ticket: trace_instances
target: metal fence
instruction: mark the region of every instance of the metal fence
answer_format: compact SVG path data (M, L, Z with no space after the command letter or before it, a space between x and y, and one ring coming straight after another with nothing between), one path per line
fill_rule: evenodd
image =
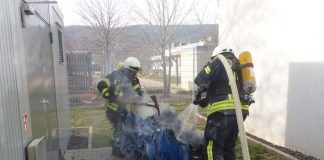
M70 106L73 107L83 106L96 105L100 104L101 100L98 96L98 93L96 89L96 83L101 77L100 73L99 76L97 71L100 66L92 64L92 54L89 52L71 52L67 54L67 62L68 78L69 94Z
M210 49L202 43L198 43L195 45L174 49L174 55L172 55L171 80L170 91L169 96L165 97L163 94L164 90L162 72L155 72L155 70L162 70L161 64L156 56L153 62L155 64L150 70L146 70L139 74L138 75L142 87L146 95L156 95L159 102L163 102L175 104L188 104L192 102L194 95L195 86L193 80L197 74L210 59ZM69 95L71 107L84 106L90 106L92 105L99 106L103 100L103 98L97 90L95 85L104 77L102 68L100 64L96 64L93 60L95 55L93 55L89 52L72 52L67 55L68 76L69 84ZM137 57L140 61L141 61L141 57ZM169 71L168 66L166 71Z

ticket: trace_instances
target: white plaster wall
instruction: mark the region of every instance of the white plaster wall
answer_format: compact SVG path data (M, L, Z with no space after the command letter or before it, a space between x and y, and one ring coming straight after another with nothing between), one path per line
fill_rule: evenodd
M193 63L193 53L185 52L187 53L181 54L180 77L181 79L181 88L185 90L188 90L192 89L193 83L193 74L194 70ZM197 72L196 70L195 72Z
M258 87L255 95L256 103L251 106L250 115L245 123L247 131L257 136L279 145L285 146L324 159L324 141L322 137L324 130L323 118L324 112L324 102L315 100L323 99L323 92L317 92L324 88L324 76L318 76L324 72L324 68L314 66L323 66L324 60L324 47L323 43L324 31L324 2L320 0L311 0L307 1L297 0L247 0L243 1L233 0L219 1L219 6L218 15L220 30L220 43L225 43L233 46L237 53L246 50L251 51L254 59L255 71ZM308 74L310 80L308 84L306 79L300 79L302 73L307 73L310 72L314 74ZM311 97L311 101L304 103L295 103L307 101L305 95L299 93L307 93L306 97ZM309 65L294 66L296 62ZM316 86L317 90L309 86ZM309 110L316 110L310 113Z

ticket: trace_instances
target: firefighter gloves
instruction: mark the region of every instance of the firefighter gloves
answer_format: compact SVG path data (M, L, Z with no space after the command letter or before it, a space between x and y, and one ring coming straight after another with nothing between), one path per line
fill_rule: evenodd
M205 98L201 98L203 99L195 99L193 102L194 105L198 105L203 108L207 106L208 104L208 100Z

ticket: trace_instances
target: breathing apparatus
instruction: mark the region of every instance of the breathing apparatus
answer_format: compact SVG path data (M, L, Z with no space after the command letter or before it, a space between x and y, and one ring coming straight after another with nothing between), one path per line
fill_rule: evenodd
M256 83L254 71L254 67L252 59L251 53L247 51L243 51L239 56L240 65L242 78L243 85L242 87L243 95L243 99L247 100L250 102L254 103L254 101L251 94L255 92L256 88Z
M230 62L231 67L233 71L239 71L237 72L241 74L236 75L238 76L237 80L237 84L241 101L250 105L250 104L255 102L253 98L252 93L254 93L256 89L256 83L254 71L254 67L251 53L247 51L243 51L239 56L239 62ZM210 59L214 59L219 54L229 53L233 53L234 54L233 50L229 48L222 46L224 47L217 47L214 51Z

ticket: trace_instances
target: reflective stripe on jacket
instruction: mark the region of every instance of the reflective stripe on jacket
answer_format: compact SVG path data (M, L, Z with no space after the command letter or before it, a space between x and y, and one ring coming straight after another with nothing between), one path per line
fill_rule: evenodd
M208 116L216 112L226 110L235 110L235 106L234 101L231 94L229 94L228 97L229 97L228 99L216 102L213 103L208 106L207 111L207 116ZM242 104L241 106L243 110L247 110L247 111L249 110L249 106L248 105L244 105Z
M110 100L105 100L104 105L107 109L109 109L113 110L117 112L118 108L118 105L116 103L112 103L108 101Z

